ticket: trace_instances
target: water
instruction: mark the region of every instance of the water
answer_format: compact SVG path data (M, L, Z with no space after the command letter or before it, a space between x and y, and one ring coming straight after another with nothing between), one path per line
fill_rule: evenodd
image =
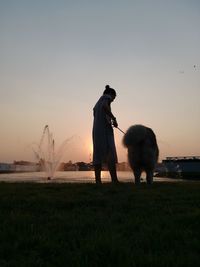
M95 183L95 179L94 172L92 171L65 171L60 172L56 172L51 180L48 180L45 172L36 172L22 173L18 173L0 174L0 182L24 182L45 183ZM134 181L132 172L118 172L118 178L120 182L132 182ZM162 178L156 177L155 179L154 177L154 182L159 181L167 182L171 182L184 181L180 179ZM102 182L109 182L111 181L109 173L110 172L104 171L102 173ZM142 179L142 182L146 182L145 175Z
M45 175L49 180L53 178L55 173L59 166L62 158L63 153L66 147L66 146L71 138L64 141L57 151L55 149L55 141L53 137L53 134L51 133L48 125L45 125L40 142L39 143L34 145L33 150L34 153L36 158L39 162L42 168L45 173Z

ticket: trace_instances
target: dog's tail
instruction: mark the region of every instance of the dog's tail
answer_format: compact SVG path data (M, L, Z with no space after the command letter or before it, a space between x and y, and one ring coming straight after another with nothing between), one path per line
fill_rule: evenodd
M142 125L134 125L130 127L125 134L123 139L123 143L125 147L133 146L138 144L142 142L145 138L147 133L147 127L146 127Z

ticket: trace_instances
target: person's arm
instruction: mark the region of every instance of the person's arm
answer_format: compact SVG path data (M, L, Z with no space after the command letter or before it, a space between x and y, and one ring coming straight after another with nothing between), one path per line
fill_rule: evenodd
M103 108L106 114L107 115L111 118L113 126L116 127L118 127L118 124L116 119L114 115L112 114L111 109L108 102L106 101L104 101Z

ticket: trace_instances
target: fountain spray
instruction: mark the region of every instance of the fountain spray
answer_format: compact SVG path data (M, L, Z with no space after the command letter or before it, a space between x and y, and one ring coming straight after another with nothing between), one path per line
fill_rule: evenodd
M45 125L39 144L38 144L36 149L33 149L35 155L40 164L41 164L42 168L45 172L48 180L51 180L54 176L54 175L60 164L63 153L66 147L66 146L71 138L65 140L56 152L55 149L55 141L53 137L53 135L50 131L48 125Z

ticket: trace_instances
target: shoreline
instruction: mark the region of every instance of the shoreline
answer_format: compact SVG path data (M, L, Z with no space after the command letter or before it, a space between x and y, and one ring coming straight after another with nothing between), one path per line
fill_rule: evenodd
M88 183L95 184L95 180L94 173L93 171L82 171L76 172L70 171L68 172L56 172L55 176L50 180L48 180L47 175L43 172L38 172L18 173L0 174L0 183L56 183L84 183L82 184ZM190 179L185 179L165 177L154 177L154 183L161 182L167 182L171 183L178 182L184 182L182 183L196 181L196 182L200 181L200 180ZM118 178L121 183L134 183L134 177L132 172L125 172L119 171L118 174ZM111 183L109 172L103 170L102 175L102 183ZM146 183L146 179L144 174L143 174L141 179L141 183Z

